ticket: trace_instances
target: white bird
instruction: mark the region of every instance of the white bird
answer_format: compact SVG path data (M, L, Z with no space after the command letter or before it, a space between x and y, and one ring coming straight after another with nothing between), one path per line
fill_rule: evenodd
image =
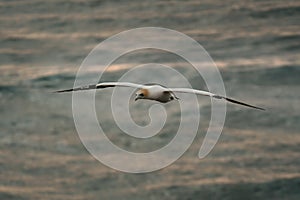
M157 101L162 103L166 103L175 100L179 100L179 98L174 94L177 93L187 93L207 96L218 99L223 99L228 101L232 103L238 104L249 107L261 110L266 110L263 108L255 106L223 96L211 93L206 91L193 89L189 88L168 88L158 84L138 84L127 82L103 82L98 84L85 86L63 90L55 91L58 93L77 91L85 90L98 89L102 89L112 87L130 87L138 89L136 93L135 101L139 99L145 99Z

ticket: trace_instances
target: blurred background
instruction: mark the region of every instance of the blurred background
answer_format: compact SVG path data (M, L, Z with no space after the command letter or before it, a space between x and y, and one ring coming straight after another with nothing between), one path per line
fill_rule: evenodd
M0 199L177 199L300 199L300 108L299 104L300 90L300 25L300 1L243 0L237 1L205 0L171 1L149 1L55 0L51 1L33 0L0 0L0 7L0 143ZM199 42L209 53L214 60L222 75L228 96L265 107L268 112L262 112L229 105L224 129L220 139L213 151L205 159L199 160L197 154L210 119L210 99L199 97L201 108L201 120L198 135L191 147L180 159L167 168L149 174L127 174L110 169L99 162L89 154L81 143L75 129L71 110L72 98L71 94L62 95L52 94L54 90L72 87L76 73L82 61L97 44L116 33L133 28L155 26L173 29L186 34ZM111 91L97 93L97 104L98 116L112 141L122 147L141 152L155 149L168 143L176 132L180 116L177 105L168 104L168 122L162 132L146 143L126 136L116 127L108 108ZM114 62L104 76L104 80L114 81L136 64L153 62L170 65L184 74L195 88L205 88L198 76L194 76L194 71L181 59L174 55L152 50L128 54ZM149 106L149 101L130 106L136 121L140 125L148 123L147 108L141 113L136 110Z

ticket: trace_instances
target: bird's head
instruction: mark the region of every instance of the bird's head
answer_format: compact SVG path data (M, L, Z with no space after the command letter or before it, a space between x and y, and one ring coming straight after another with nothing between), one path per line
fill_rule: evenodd
M140 89L142 90L138 90L136 93L135 101L137 101L139 99L146 99L147 98L149 93L147 89Z

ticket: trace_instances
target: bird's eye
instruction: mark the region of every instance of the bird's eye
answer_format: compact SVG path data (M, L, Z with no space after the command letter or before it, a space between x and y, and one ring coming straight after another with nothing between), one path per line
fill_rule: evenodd
M171 95L170 100L174 100L174 97L172 96Z
M140 94L139 95L139 96L144 97L144 94L142 93Z

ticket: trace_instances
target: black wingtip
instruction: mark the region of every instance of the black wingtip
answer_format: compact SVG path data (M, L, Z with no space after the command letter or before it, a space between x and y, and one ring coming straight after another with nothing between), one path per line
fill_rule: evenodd
M232 99L231 98L223 97L224 99L232 103L233 103L245 106L256 109L264 111L266 111L266 109L259 107L255 106L245 103Z
M81 87L68 89L62 90L54 91L54 93L59 93L70 92L75 91L86 90L97 89L97 85L86 85L88 86L83 86Z
M71 92L75 90L73 89L67 89L63 90L53 91L53 93L58 93Z

